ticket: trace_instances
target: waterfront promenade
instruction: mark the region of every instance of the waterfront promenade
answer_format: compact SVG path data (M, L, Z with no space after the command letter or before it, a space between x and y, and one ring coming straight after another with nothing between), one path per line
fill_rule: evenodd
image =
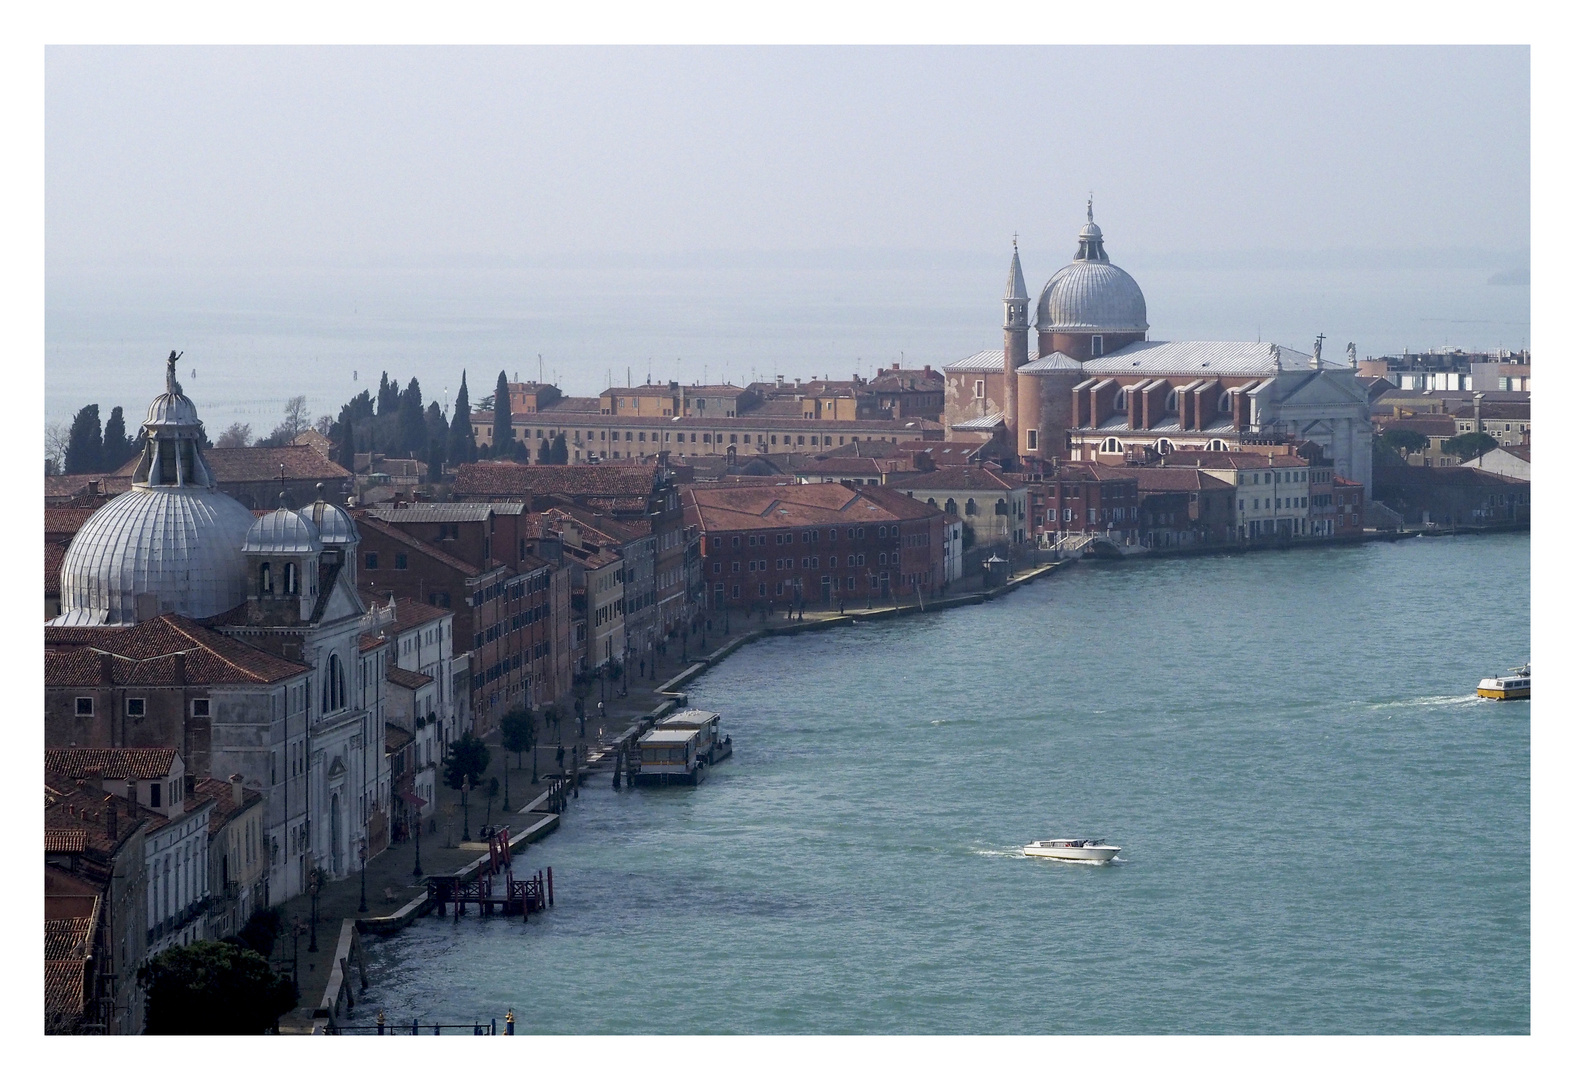
M593 682L587 701L584 737L572 717L553 727L538 723L537 782L532 784L531 754L523 754L523 769L502 749L497 730L483 737L491 752L489 767L477 789L484 792L490 778L498 779L500 794L488 813L486 796L471 792L469 809L470 843L461 842L465 822L460 793L438 783L435 813L436 831L423 834L420 850L421 876L415 874L416 845L413 839L398 842L367 861L364 878L366 911L360 911L363 876L359 872L324 886L317 899L316 952L311 951L311 898L304 894L280 905L284 924L272 958L297 965L300 998L297 1008L280 1020L281 1034L309 1034L333 972L335 953L346 920L388 919L425 894L426 876L456 874L489 851L480 831L484 824L507 825L515 837L549 816L539 811L523 811L545 794L558 773L557 749L565 748L565 770L576 746L581 760L672 699L685 683L744 644L762 637L824 629L861 620L896 617L986 601L1056 570L1054 563L1022 570L1001 587L985 591L977 578L947 595L924 601L847 608L846 612L806 610L801 617L780 612L770 616L713 616L688 656L670 656L651 677L629 679L627 696L619 696L623 681L608 680L603 718L594 700L601 691L601 681ZM502 806L505 758L508 762L509 806ZM573 814L577 800L569 796L564 813ZM606 772L589 774L609 783ZM299 925L300 936L292 941L292 930ZM357 1015L357 1023L373 1021Z

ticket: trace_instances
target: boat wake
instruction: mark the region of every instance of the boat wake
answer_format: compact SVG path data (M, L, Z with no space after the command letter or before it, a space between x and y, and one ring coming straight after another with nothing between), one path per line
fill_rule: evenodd
M986 857L999 857L1028 860L1030 857L1022 853L1021 848L1000 850L996 849L973 849L973 854Z
M1397 701L1374 703L1367 705L1370 710L1386 710L1472 704L1485 700L1474 693L1459 695L1441 695L1425 696Z

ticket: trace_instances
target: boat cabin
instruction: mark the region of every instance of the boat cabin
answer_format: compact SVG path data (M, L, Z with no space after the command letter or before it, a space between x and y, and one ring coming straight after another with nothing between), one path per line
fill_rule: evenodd
M699 709L686 709L667 716L656 723L656 730L693 730L699 733L697 752L702 759L709 760L713 748L720 739L720 716L716 713Z
M659 728L642 735L638 741L638 771L631 780L640 784L697 783L703 760L699 750L701 731L695 728Z

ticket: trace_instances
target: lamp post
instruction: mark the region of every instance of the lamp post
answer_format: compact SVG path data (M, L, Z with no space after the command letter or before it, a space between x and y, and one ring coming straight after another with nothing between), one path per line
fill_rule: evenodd
M368 848L366 840L364 836L359 843L358 851L360 862L360 902L357 910L362 913L367 912L368 908L366 897L366 864Z
M423 872L421 864L420 847L420 841L423 828L419 806L415 813L415 862L413 874L418 877L422 876Z
M310 937L308 952L314 953L318 951L316 932L318 911L318 897L320 889L320 869L314 866L309 875L309 890L311 912L310 931Z
M301 918L297 915L293 918L292 931L292 984L299 998L298 965L299 938L304 931Z
M471 837L468 828L468 793L470 789L470 780L468 774L463 778L461 787L462 799L462 806L464 814L464 825L463 829L462 842L471 842Z

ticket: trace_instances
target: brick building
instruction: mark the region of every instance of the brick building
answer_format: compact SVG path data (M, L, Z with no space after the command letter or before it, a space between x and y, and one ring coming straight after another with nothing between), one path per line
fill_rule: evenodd
M886 488L835 484L802 484L789 486L685 487L685 510L699 532L708 609L753 611L799 603L824 606L933 594L945 584L944 511Z

